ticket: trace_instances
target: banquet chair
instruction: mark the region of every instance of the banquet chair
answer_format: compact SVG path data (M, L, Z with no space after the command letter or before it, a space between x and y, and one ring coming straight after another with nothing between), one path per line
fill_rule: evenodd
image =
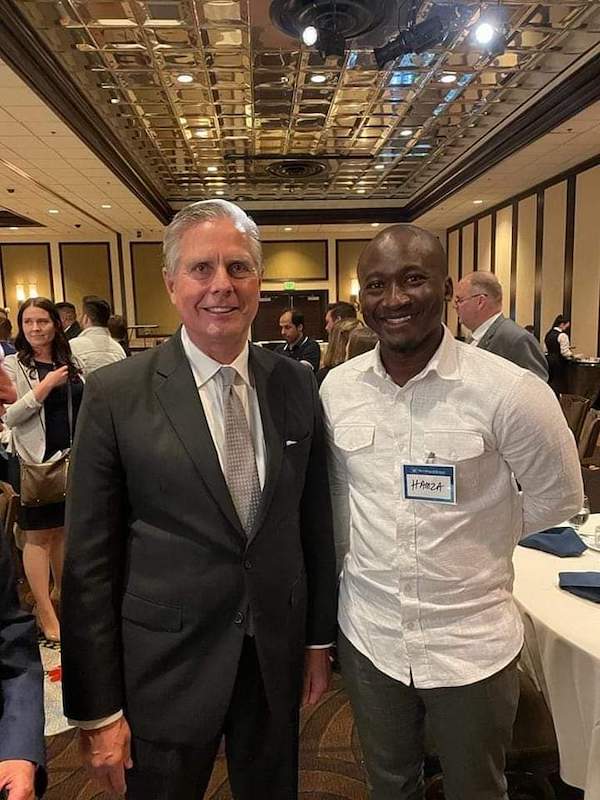
M600 434L600 410L590 408L584 420L579 439L578 446L579 457L582 464L585 463L593 462Z
M586 464L582 466L582 474L585 494L588 498L590 506L590 510L592 514L600 513L600 464Z
M574 435L576 442L579 442L579 440L584 421L592 402L589 398L571 394L560 394L560 404L566 419L569 427Z
M18 581L22 580L23 576L23 570L20 555L15 542L14 533L14 527L17 515L17 500L18 496L11 485L0 480L0 535L2 538L2 547L7 547L11 555L13 565Z
M559 768L558 748L552 718L543 697L527 674L519 669L520 694L513 734L513 740L506 759L506 772L509 788L508 793L510 800L556 800L556 796L550 780L551 776L558 774ZM427 753L425 761L426 791L426 800L443 800L443 784L441 776L441 765L432 745L431 737L426 734L426 747Z

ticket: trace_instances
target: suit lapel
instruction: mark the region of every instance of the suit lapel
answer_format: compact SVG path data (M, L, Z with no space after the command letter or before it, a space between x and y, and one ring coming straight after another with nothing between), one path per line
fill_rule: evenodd
M502 316L498 317L490 327L479 343L478 347L485 349L489 344L497 332L506 317Z
M249 540L253 538L263 523L270 505L281 468L284 442L283 442L285 419L285 400L284 389L282 381L276 379L274 372L274 363L261 348L250 345L250 366L254 380L257 393L266 447L266 476L258 512Z
M154 391L175 432L215 501L231 524L245 537L227 487L198 393L190 366L184 353L179 331L161 349L154 381Z

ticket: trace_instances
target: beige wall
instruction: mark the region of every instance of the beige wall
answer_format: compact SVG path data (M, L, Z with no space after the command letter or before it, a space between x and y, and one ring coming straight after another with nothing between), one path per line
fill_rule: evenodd
M341 300L350 301L351 295L352 280L357 278L357 266L359 258L368 240L338 240L337 245L338 299Z
M110 249L107 243L63 243L60 249L64 299L74 304L80 315L82 298L87 295L96 295L108 301L113 306L111 279Z
M51 282L50 252L48 244L1 244L2 280L5 305L11 310L11 315L14 324L19 303L17 296L17 287L25 293L20 299L25 299L32 295L55 299Z
M576 183L572 252L567 252L568 184L564 179L549 184L543 188L542 231L537 230L538 208L537 189L516 198L517 230L515 275L511 277L513 198L509 198L496 209L495 254L493 268L504 288L504 313L509 314L511 289L515 291L515 318L519 325L533 324L537 319L542 339L557 314L567 312L570 304L572 326L571 339L576 351L589 356L598 355L598 339L600 323L600 224L598 216L600 205L600 165L581 170L575 177ZM474 218L470 218L448 231L450 272L470 272L472 261L471 234ZM491 268L492 214L486 213L478 222L478 270ZM541 258L538 278L541 290L536 298L536 244L541 234ZM565 278L571 257L573 265L571 296L564 297ZM457 254L458 229L463 229L462 265L454 264ZM457 332L454 315L448 315L452 331Z
M147 329L152 336L170 335L176 330L179 324L179 317L167 294L162 276L162 244L158 242L132 242L131 247L131 259L133 276L135 319L137 324L159 325L158 329Z
M328 276L327 253L327 241L310 241L263 242L263 251L264 273L263 278L266 282L275 281L305 281L326 280Z

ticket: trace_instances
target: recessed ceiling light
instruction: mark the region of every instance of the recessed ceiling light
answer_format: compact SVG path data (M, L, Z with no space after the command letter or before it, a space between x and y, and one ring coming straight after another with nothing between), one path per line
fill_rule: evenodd
M117 98L111 98L110 101L111 104L117 104L119 103L119 99Z
M473 204L483 204L483 200L479 199L473 201Z
M380 223L376 222L372 223L371 222L371 227L375 227L373 228L379 227Z
M378 164L373 168L376 170L383 170L385 169L385 165L383 164Z
M455 73L448 73L441 76L440 81L443 83L448 84L452 83L456 81L457 77Z
M302 32L302 40L306 46L312 46L316 43L318 36L318 32L315 26L306 26Z
M223 195L226 193L222 190L215 190L215 194L218 195Z
M319 73L311 75L310 80L312 83L319 84L325 83L327 80L327 76L323 74Z
M184 117L179 117L179 120L180 124L185 125L187 125L187 119Z
M413 132L412 129L405 129L401 131L400 134L403 137L407 137L411 136Z
M53 214L58 214L59 212L59 210L57 209L50 209L49 208L48 213Z
M475 37L478 43L483 44L487 44L491 42L494 37L495 33L495 29L491 24L487 22L483 22L478 25L475 31Z
M11 226L10 225L9 230L15 231L20 229L16 226Z
M113 207L109 204L103 204L102 203L101 208L106 209L110 209Z
M214 173L218 171L218 167L216 166L208 166L207 168L207 172L209 172Z
M284 227L284 230L288 232L293 230L293 228L289 226L285 226L287 227Z
M210 134L208 130L202 129L200 129L195 131L194 135L198 138L208 138Z
M356 190L357 193L362 194L366 193L366 189L362 188L360 188Z
M183 84L187 84L193 82L193 76L189 74L184 74L177 75L177 81Z

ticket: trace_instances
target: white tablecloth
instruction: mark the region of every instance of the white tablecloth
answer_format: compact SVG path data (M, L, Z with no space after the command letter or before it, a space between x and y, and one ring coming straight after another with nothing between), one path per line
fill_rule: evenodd
M515 575L514 594L525 624L525 645L522 660L545 695L554 721L560 754L561 776L566 783L585 790L586 800L600 800L600 605L577 597L559 588L558 573L562 571L600 571L600 552L588 550L579 558L560 558L535 550L517 547L514 556ZM600 522L600 513L591 516L581 532L593 531Z

